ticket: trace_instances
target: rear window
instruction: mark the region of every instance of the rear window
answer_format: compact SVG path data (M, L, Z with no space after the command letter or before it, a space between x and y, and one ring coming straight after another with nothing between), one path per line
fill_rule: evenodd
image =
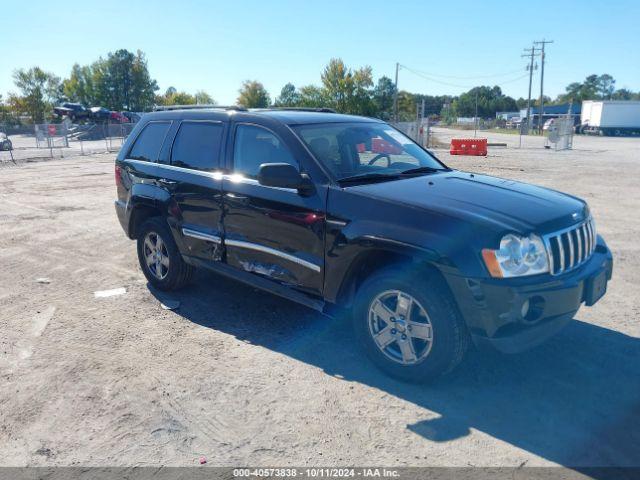
M185 122L182 123L176 136L172 150L171 160L171 164L180 167L206 171L218 168L219 164L219 155L223 130L222 124L209 122Z
M128 158L136 160L155 162L158 158L166 134L170 126L170 122L151 122L145 126L143 130L137 138L133 146L130 151Z

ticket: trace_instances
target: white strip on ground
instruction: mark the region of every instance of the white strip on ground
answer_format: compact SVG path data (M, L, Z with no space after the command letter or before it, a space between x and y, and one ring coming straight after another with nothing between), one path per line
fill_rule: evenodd
M95 291L94 294L95 298L103 298L112 296L121 295L126 293L126 289L124 287L120 287L115 289L99 291Z

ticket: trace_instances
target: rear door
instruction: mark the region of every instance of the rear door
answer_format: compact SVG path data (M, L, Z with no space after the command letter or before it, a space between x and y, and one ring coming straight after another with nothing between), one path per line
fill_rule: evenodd
M226 123L210 120L183 120L175 126L173 140L163 151L158 167L158 183L168 194L168 201L166 207L168 221L183 254L207 261L221 259L222 215L222 175L220 171L220 160L223 153L226 130Z
M223 187L224 191L225 214L224 218L226 258L229 265L286 285L294 286L303 291L318 295L322 293L324 263L325 206L326 190L319 188L310 196L302 196L297 190L263 186L257 182L258 169L262 163L289 163L304 171L304 167L299 160L299 151L289 148L295 138L292 133L285 130L278 133L262 125L236 122L231 140L230 175L225 175Z

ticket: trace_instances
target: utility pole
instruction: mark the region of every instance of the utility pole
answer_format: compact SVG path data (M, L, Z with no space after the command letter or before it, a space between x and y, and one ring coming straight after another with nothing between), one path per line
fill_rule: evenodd
M396 62L395 77L395 83L394 102L393 106L394 120L395 123L398 123L398 78L399 66L400 66L398 62Z
M474 138L476 138L478 125L478 91L476 88L475 99L475 107L474 126Z
M544 75L545 55L545 45L548 44L553 43L553 41L548 41L544 39L541 41L535 41L533 45L541 45L541 53L540 51L541 59L541 67L540 90L540 98L539 102L540 104L539 111L540 115L539 128L539 133L542 134L543 128L544 101L543 92Z
M537 49L533 46L529 49L525 49L525 54L521 55L521 57L530 57L530 62L528 66L529 74L529 85L527 106L526 127L526 133L528 134L531 122L530 120L531 110L531 100L532 80L534 63L534 56L536 55Z
M424 127L425 107L425 99L423 96L421 103L421 122L420 120L419 128L422 132L419 131L420 144L424 146Z

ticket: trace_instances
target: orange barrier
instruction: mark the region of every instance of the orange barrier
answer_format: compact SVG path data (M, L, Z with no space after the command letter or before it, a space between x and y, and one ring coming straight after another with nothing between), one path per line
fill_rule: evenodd
M451 139L450 155L464 155L487 156L487 138L482 139Z

